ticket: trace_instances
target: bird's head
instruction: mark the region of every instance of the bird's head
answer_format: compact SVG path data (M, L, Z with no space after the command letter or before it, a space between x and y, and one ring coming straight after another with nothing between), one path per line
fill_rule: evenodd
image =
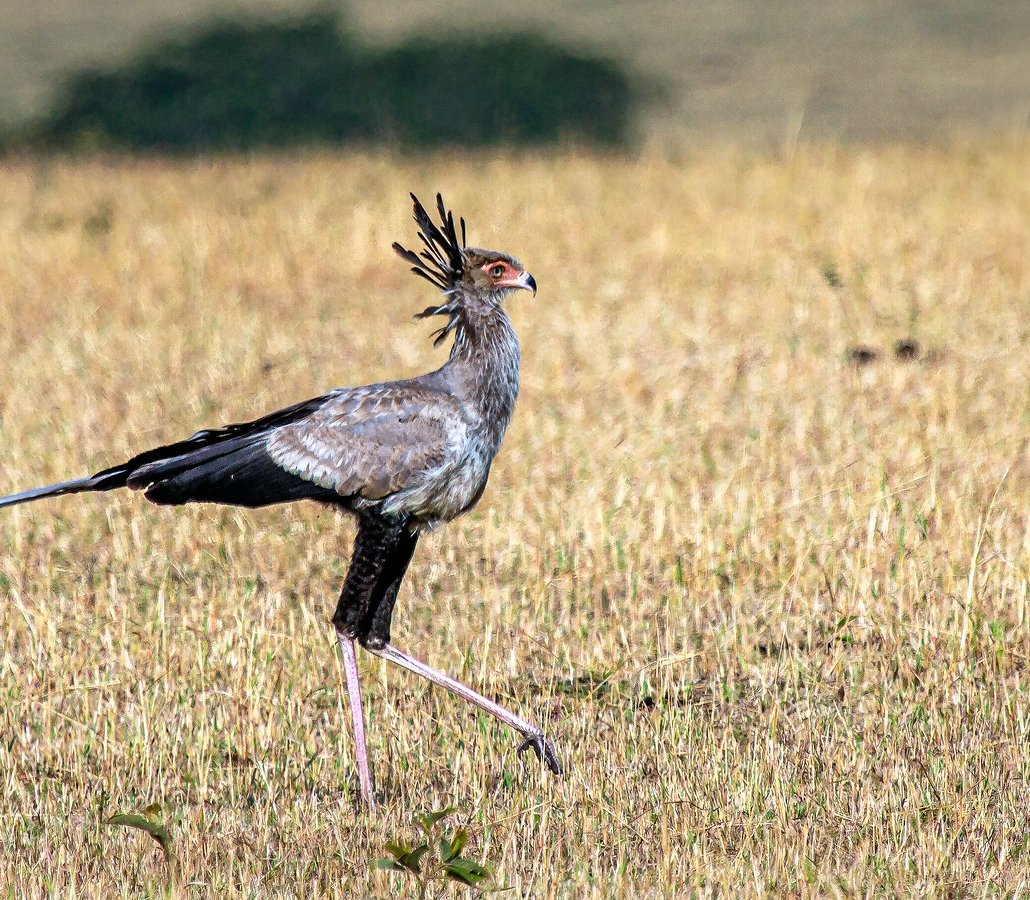
M450 316L447 325L436 333L435 343L440 343L460 323L462 315L474 307L487 311L498 308L505 297L516 290L530 290L535 296L537 289L535 280L516 258L505 253L466 246L464 218L459 219L461 239L459 244L453 213L445 209L441 194L436 195L440 224L436 224L413 193L413 216L419 227L419 237L425 248L418 254L395 242L392 247L403 259L412 264L411 271L442 290L445 296L444 303L429 307L418 314L419 318L440 315Z
M531 291L535 295L537 290L534 278L517 259L505 253L477 248L463 248L462 253L462 282L473 290L487 296L492 296L499 300L512 291L523 289Z

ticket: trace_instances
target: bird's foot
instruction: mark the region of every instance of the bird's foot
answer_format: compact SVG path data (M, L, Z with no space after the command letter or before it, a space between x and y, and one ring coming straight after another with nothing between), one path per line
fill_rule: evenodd
M542 732L527 733L524 740L520 745L517 752L520 757L527 749L532 749L536 755L555 775L563 776L564 772L556 752L552 744L547 740Z

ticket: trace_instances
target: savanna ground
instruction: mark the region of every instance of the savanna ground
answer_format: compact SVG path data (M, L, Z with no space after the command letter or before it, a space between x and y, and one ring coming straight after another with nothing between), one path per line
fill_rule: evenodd
M516 737L452 698L365 654L363 667L381 809L369 816L355 808L355 768L329 618L347 562L352 524L312 504L250 513L213 507L158 509L123 493L59 499L3 511L0 523L0 879L5 896L129 897L160 893L171 877L159 847L143 833L106 824L108 816L162 803L183 897L409 896L413 885L370 866L389 838L413 836L415 815L454 804L471 836L466 855L487 860L516 896L609 898L726 894L1014 896L1026 891L1030 866L1030 462L1030 193L1028 148L1000 142L941 150L800 148L789 160L722 151L678 161L556 157L405 160L348 155L249 161L8 161L0 172L0 487L4 492L82 474L208 424L242 420L330 387L415 373L443 360L412 315L432 298L388 247L413 235L407 191L443 192L470 223L470 241L516 252L539 280L540 296L510 303L525 350L521 404L481 506L422 542L398 608L394 641L545 725L571 769L561 781L515 753ZM897 340L916 340L915 358L894 355ZM863 366L853 352L860 344L880 353Z

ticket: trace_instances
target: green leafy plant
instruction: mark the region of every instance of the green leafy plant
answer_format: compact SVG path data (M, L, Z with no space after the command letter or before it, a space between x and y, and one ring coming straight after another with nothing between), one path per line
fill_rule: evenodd
M434 884L445 884L452 881L483 891L483 884L492 878L492 872L486 864L477 862L460 855L470 839L468 831L460 827L450 832L442 831L440 822L457 811L454 807L420 815L415 822L423 834L415 845L401 839L396 839L384 845L390 856L376 860L374 866L385 870L402 873L414 878L418 887L417 897L421 900L429 896L430 887ZM506 888L494 888L490 890L509 890Z
M168 869L169 889L173 886L177 877L176 862L173 852L173 840L162 819L162 808L160 803L151 803L141 813L117 813L106 819L106 824L131 828L142 831L151 836L161 846Z
M145 48L135 58L105 69L88 68L69 74L48 116L30 129L29 138L44 146L117 148L185 153L377 142L415 148L509 145L546 147L570 140L614 148L629 144L633 134L634 109L645 99L648 87L602 53L567 47L535 32L486 33L478 27L462 33L439 30L384 47L367 46L328 8L278 22L252 19L216 21Z

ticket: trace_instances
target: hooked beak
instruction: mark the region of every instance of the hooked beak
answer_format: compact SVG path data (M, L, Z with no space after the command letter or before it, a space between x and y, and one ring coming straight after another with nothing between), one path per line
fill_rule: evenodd
M511 287L528 290L535 296L537 292L537 285L534 278L530 273L523 271L517 278L507 283Z

